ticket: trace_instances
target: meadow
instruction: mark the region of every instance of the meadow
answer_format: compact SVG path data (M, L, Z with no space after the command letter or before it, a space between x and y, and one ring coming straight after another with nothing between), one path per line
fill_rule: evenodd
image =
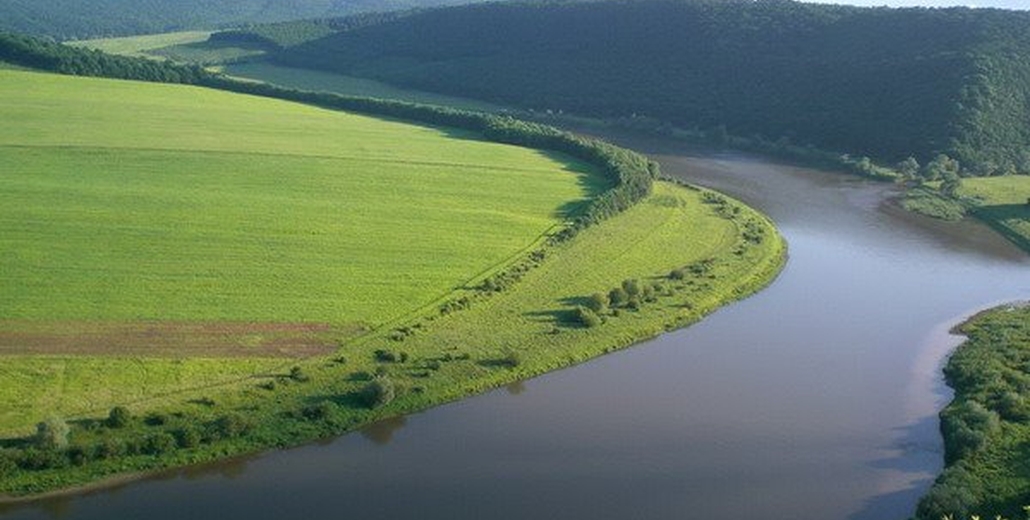
M103 38L72 41L67 44L74 46L100 50L107 53L139 57L151 57L155 56L149 51L175 46L192 44L206 41L211 36L211 31L181 31L176 32L109 38Z
M989 225L1025 250L1030 251L1030 176L1006 176L1004 177L976 178L964 179L959 195L970 202L973 206L971 213Z
M0 116L19 123L0 128L0 162L5 173L0 194L0 273L1 429L8 435L0 443L0 493L21 495L90 482L105 476L182 465L335 435L381 418L425 408L603 354L699 319L719 306L757 291L777 274L785 258L785 247L769 220L736 202L711 192L661 182L645 200L616 216L580 230L572 239L554 240L567 221L609 184L585 165L562 155L482 141L467 131L416 126L269 99L189 87L57 76L0 70ZM24 436L46 416L71 426L66 438ZM103 419L115 406L129 410L129 419Z
M185 87L69 77L0 70L0 118L16 123L0 127L0 229L0 324L0 354L4 355L0 431L25 431L47 414L76 416L124 402L231 379L292 357L333 349L346 339L402 317L494 272L539 242L605 184L584 165L553 154L476 140L468 133L415 126L256 97ZM170 364L166 340L133 344L146 328L169 323L157 336L172 334L190 354ZM97 362L89 357L131 355L131 362L110 362L101 377L77 365ZM229 324L229 339L211 340L212 334L196 334L190 323ZM124 370L133 371L131 390L120 393ZM304 325L285 332L267 329L274 323ZM39 345L46 342L67 346L41 354ZM195 360L224 357L231 366Z

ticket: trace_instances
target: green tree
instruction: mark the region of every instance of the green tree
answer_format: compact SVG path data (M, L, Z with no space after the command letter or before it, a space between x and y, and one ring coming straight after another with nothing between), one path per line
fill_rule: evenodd
M905 179L914 179L918 177L920 172L920 163L913 157L909 156L909 157L897 164L896 169Z
M56 417L51 417L37 424L37 431L34 440L37 446L44 449L65 449L68 445L68 438L70 431L68 424L63 419Z
M602 293L595 293L588 299L586 307L596 313L601 313L607 310L609 303L609 297Z
M110 410L108 417L105 421L106 425L111 428L122 428L128 425L132 418L132 415L127 408L120 406L116 406Z

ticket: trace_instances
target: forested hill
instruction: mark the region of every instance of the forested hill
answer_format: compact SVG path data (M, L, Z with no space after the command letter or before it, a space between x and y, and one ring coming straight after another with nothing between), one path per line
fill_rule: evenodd
M464 3L464 0L0 0L0 31L6 31L47 36L62 40L107 36L165 32L188 29L208 29L252 23L260 23L322 17L336 17L363 12Z
M273 59L285 64L371 77L402 85L516 104L521 106L605 116L647 115L685 127L744 136L757 135L830 150L868 155L891 164L912 155L924 164L941 152L958 159L967 173L981 174L1030 169L1030 13L987 9L862 8L801 3L785 0L651 0L586 2L494 3L429 10L345 31L283 51Z

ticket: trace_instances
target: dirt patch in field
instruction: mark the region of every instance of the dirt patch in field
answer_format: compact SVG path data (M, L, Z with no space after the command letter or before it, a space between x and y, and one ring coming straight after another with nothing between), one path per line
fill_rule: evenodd
M264 323L218 322L213 323L169 322L102 323L80 322L45 323L12 321L0 321L0 355L61 355L151 357L173 358L278 357L300 358L321 355L333 351L343 340L363 334L368 329L359 325L336 327L322 323Z

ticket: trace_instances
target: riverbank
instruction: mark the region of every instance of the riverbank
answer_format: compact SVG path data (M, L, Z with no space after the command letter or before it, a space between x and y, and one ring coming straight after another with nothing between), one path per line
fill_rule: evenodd
M515 269L519 280L496 280L497 290L485 293L477 288L464 289L449 303L400 326L345 344L335 354L298 363L297 368L259 375L229 387L175 395L171 402L133 405L134 417L117 429L98 418L75 421L68 448L55 458L53 452L33 451L51 469L23 470L4 452L2 491L12 498L78 486L126 473L142 474L340 435L385 418L421 410L602 355L698 320L720 306L753 293L773 280L785 261L785 245L768 219L735 201L707 191L658 182L652 195L626 212L580 232L573 240L558 244L543 257ZM594 312L600 321L589 326L578 316L594 293L606 294L625 285L630 298Z
M985 518L1022 518L1030 501L1030 416L1030 371L1026 362L1030 359L1030 307L1024 303L1003 306L977 314L954 330L968 338L952 355L945 368L947 382L955 391L954 399L941 413L941 431L944 437L947 466L919 505L917 517L924 520L936 520L950 514L959 519L981 514Z

